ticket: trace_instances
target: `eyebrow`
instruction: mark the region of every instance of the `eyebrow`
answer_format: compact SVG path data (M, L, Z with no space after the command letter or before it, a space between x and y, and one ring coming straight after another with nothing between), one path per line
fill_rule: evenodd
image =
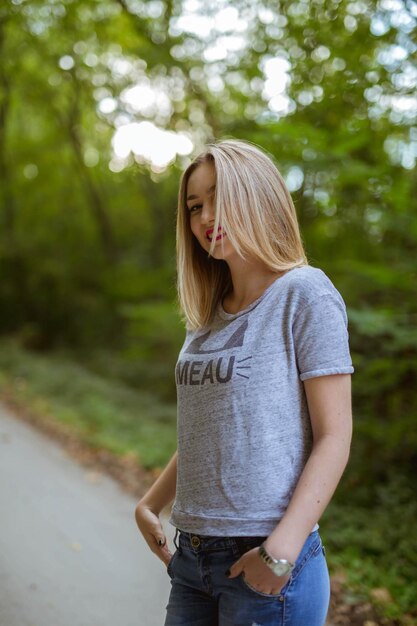
M187 197L187 203L190 200L196 199L200 196L196 195L191 195ZM207 188L207 193L214 190L216 186L217 185L212 185L208 190Z

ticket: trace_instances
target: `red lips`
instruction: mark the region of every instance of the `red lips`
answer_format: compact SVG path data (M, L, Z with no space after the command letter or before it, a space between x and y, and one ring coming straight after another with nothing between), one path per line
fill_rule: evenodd
M206 231L206 238L209 238L209 241L212 241L212 235L214 231L214 228L211 228ZM219 233L216 238L216 241L220 239L222 239L221 238L224 233L224 235L227 234L223 232L222 234L221 229L222 231L221 226L219 226L218 229L218 233Z

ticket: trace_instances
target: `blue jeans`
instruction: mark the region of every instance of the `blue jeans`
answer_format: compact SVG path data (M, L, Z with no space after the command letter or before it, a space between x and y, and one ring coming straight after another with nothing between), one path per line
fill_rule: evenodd
M199 536L177 530L175 541L176 550L167 568L172 586L167 607L165 626L324 626L330 600L330 584L324 549L317 529L309 535L296 561L295 567L288 581L278 595L263 594L249 587L241 574L235 578L227 578L226 572L245 552L261 544L267 537L215 537Z

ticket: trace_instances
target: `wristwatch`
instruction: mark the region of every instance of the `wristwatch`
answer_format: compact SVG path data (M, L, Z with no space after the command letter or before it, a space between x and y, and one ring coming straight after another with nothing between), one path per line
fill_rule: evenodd
M270 556L266 551L263 544L259 548L259 555L262 561L273 571L276 576L283 576L291 573L295 566L295 565L285 559L276 559Z

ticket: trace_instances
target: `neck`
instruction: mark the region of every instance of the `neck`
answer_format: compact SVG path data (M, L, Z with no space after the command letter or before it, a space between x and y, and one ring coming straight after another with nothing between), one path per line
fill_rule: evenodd
M280 276L285 272L278 272L270 269L258 262L252 262L244 261L239 258L238 260L234 259L232 263L228 262L233 286L232 291L225 295L228 303L239 310L248 305L262 295L263 292Z

